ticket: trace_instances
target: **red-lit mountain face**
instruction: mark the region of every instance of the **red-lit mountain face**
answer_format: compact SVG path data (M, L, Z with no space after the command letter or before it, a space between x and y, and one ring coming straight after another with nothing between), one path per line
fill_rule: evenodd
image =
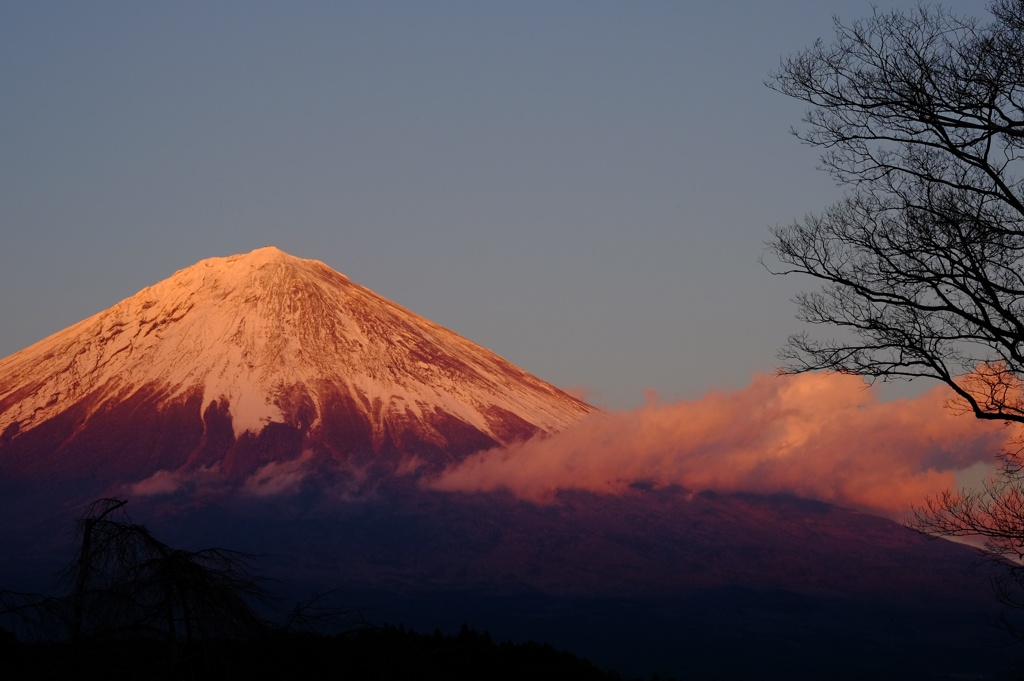
M87 479L122 483L155 477L155 485L191 471L276 488L296 481L299 470L344 469L357 480L401 470L434 471L475 451L561 429L594 409L454 333L386 300L318 261L298 259L270 246L246 254L201 261L97 314L0 361L0 477Z

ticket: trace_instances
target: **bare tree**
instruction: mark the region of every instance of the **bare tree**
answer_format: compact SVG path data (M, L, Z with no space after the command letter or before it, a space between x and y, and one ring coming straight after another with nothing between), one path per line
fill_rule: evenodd
M152 638L174 643L217 638L249 637L265 632L270 626L254 608L265 596L261 579L254 574L249 554L218 548L191 551L172 547L157 539L146 527L133 523L125 511L126 500L102 499L93 503L78 522L79 548L61 575L65 595L56 597L0 591L0 614L23 631L46 640L69 640L76 643L123 638Z
M906 526L928 535L963 538L979 541L986 551L987 563L993 563L1001 569L989 573L996 596L1001 603L1016 610L1024 610L1024 462L1019 454L1003 452L1000 456L1001 465L996 476L984 482L981 488L957 491L947 490L926 500L923 506L915 508ZM1011 620L1010 616L1004 612L1003 622L1007 630L1018 638L1024 639L1024 622Z
M766 85L809 105L796 137L822 151L821 164L846 191L843 199L823 212L773 229L763 261L773 273L810 275L821 287L796 297L799 319L835 333L829 338L803 333L792 336L781 353L784 373L830 370L878 380L930 378L946 384L955 396L951 403L981 419L1024 423L1024 78L1024 0L998 0L990 5L988 20L958 16L938 6L920 5L909 13L875 11L869 18L848 24L835 20L835 40L817 43L784 61ZM997 475L981 489L944 492L918 507L908 525L930 535L978 538L1005 568L996 584L999 597L1010 606L1023 607L1024 575L1024 475L1020 450L1002 452Z
M249 635L264 628L264 622L253 609L253 604L263 596L260 580L254 575L249 554L218 548L190 551L169 546L156 538L144 526L133 523L124 511L125 500L103 499L93 503L87 515L79 520L80 549L65 571L63 581L71 586L69 598L72 605L70 628L72 640L118 636L150 636L163 638L169 642L190 641L201 638Z

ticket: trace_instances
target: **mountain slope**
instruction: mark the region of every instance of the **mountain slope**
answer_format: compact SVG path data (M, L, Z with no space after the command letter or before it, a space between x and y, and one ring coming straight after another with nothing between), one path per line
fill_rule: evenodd
M216 469L226 473L248 474L270 463L298 459L343 461L358 467L392 470L399 465L434 469L471 452L563 428L594 409L454 333L380 297L318 261L298 259L270 246L246 254L201 261L100 313L0 361L0 471L73 477L138 478L161 470Z

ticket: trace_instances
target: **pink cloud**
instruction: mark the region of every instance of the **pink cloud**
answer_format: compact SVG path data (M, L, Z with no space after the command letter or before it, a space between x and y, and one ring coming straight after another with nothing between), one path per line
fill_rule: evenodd
M598 405L604 398L595 390L588 386L580 385L565 388L561 388L564 392L574 398L592 405Z
M128 489L132 495L147 496L155 496L172 494L178 491L182 487L183 483L180 474L165 470L159 470L149 477L141 481L131 484Z
M558 489L577 488L614 493L638 482L681 486L695 490L789 493L900 518L929 495L956 486L956 473L979 462L992 462L1010 433L999 424L979 421L944 408L949 391L940 386L917 398L881 402L860 378L827 373L780 377L758 374L746 388L728 392L712 392L697 400L661 404L655 400L633 411L598 413L560 434L475 455L428 483L432 488L453 491L482 491L506 488L527 499L550 500Z
M193 492L199 490L209 490L222 483L222 476L218 465L210 467L204 467L188 470L169 471L162 469L145 479L126 485L127 493L131 496L159 496L175 494L181 492Z
M307 450L298 458L282 462L270 462L261 467L246 479L243 485L243 491L256 497L275 496L297 492L303 481L313 472L309 465L312 459L312 452Z

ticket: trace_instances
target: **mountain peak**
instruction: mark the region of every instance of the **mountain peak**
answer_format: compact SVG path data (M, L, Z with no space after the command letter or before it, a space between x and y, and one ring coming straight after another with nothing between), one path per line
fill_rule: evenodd
M121 446L176 467L198 464L250 468L261 461L296 458L306 452L367 463L382 457L439 460L565 427L593 409L456 334L356 284L320 261L300 259L269 245L249 253L203 260L99 313L0 362L0 465L32 466L67 451L101 468L110 465L93 440L101 435L109 449L112 433L130 424L134 433ZM168 445L151 441L171 416L192 432L183 451L168 451ZM256 459L242 444L286 435L290 445L284 455L265 444ZM157 433L139 435L140 423L148 423Z
M313 263L326 267L323 263L315 260L308 260L294 256L272 245L268 245L253 250L247 253L237 254L227 256L208 258L197 263L193 267L203 266L208 267L228 267L239 265L254 267L259 267L266 264L281 263L296 266L301 266Z
M193 265L178 271L166 281L186 286L198 279L204 280L208 286L222 286L256 285L264 287L268 294L288 292L280 287L281 278L294 277L299 272L329 271L332 276L347 279L343 274L335 271L320 261L300 258L289 254L274 246L265 246L246 253L205 259Z

